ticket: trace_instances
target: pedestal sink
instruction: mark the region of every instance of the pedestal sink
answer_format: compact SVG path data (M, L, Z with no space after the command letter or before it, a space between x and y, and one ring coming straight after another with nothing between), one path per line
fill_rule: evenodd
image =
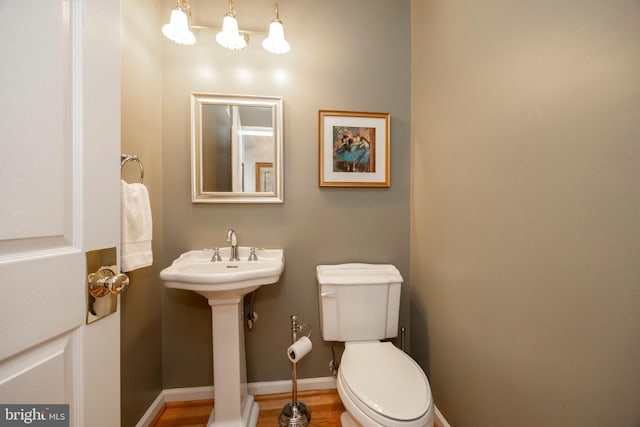
M185 252L168 267L161 271L160 276L166 287L193 291L207 298L212 311L214 385L215 393L214 408L207 423L207 427L252 427L256 426L260 406L247 391L245 351L244 346L244 321L242 311L243 296L264 285L272 284L277 282L284 268L284 258L282 249L259 249L255 250L258 260L249 261L250 247L238 247L239 261L229 261L231 247L218 250L222 261L211 261L215 251L207 249Z

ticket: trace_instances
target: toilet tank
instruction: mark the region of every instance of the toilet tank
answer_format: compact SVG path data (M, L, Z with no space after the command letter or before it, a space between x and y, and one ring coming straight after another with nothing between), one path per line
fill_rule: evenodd
M386 264L372 264L353 263L333 265L319 265L315 268L318 283L321 327L323 339L327 341L359 341L378 340L397 337L402 277L395 266Z

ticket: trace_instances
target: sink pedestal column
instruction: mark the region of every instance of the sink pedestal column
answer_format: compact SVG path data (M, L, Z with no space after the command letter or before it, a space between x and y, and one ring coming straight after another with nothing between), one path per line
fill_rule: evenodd
M214 385L215 395L214 408L208 420L207 427L256 427L259 411L259 406L252 396L248 394L244 342L244 329L242 303L244 298L232 296L227 298L216 298L208 299L212 312L213 354Z

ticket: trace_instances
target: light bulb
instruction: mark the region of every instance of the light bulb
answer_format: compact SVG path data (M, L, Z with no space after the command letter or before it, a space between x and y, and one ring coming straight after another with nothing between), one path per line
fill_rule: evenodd
M270 22L269 36L264 40L262 44L264 49L272 53L279 54L287 53L290 49L290 44L285 40L284 35L284 31L282 21L275 19Z
M227 13L224 17L222 30L216 36L216 41L223 47L233 50L239 50L244 48L247 46L245 38L239 33L237 20L233 14Z
M191 45L195 43L196 39L194 35L189 28L188 18L185 12L178 7L171 12L170 22L162 27L162 33L169 39L179 44L187 45Z

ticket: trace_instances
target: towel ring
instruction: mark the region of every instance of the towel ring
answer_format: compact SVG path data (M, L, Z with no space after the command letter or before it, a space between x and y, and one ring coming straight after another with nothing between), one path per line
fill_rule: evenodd
M121 171L123 170L125 165L130 162L135 162L138 164L140 171L140 177L139 182L143 184L144 174L144 170L142 162L139 159L137 155L122 154L121 157Z

